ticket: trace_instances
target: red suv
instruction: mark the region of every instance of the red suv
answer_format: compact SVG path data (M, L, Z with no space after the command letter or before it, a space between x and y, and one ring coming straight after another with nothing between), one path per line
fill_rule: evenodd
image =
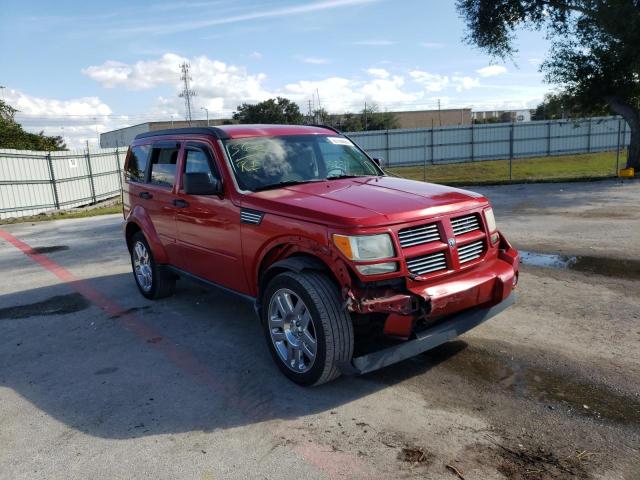
M513 303L512 289L517 284L519 256L497 229L490 203L482 195L454 188L387 176L379 165L347 137L328 127L277 125L232 125L213 128L190 128L156 131L138 135L130 147L125 166L124 201L124 230L137 286L144 297L154 299L171 295L178 277L192 278L232 291L255 304L272 357L285 375L299 384L312 385L328 382L343 373L363 373L414 356L460 335Z

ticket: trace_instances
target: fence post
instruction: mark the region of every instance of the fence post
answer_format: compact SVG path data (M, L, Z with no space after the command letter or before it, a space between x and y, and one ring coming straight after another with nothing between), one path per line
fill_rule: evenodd
M387 127L385 139L386 139L386 157L387 165L391 165L390 159L389 142L389 130Z
M618 118L617 140L616 157L616 167L615 174L617 177L619 170L619 158L620 154L621 138L620 139L621 132L621 128L622 118Z
M427 159L427 129L425 129L424 134L424 149L423 158L424 156L423 165L423 181L426 182L426 177L427 177L426 173Z
M88 141L87 140L86 153L86 158L89 176L91 195L92 199L92 203L96 203L96 198L94 180L92 170L90 154L89 149Z
M587 153L591 153L591 146L592 126L592 121L591 117L589 117L588 121L588 125L587 144Z
M60 210L60 205L56 182L55 177L52 160L50 152L45 155L48 163L49 173L54 199L54 205L56 210Z
M117 143L116 148L116 170L118 178L118 182L120 190L121 192L122 190L122 179L120 166L119 153L119 148Z
M434 131L433 122L432 120L431 137L431 143L430 147L431 151L431 161L432 165L435 164L434 159Z
M511 124L509 140L509 179L511 182L512 178L512 167L514 152L514 123L512 122Z
M474 162L475 158L474 149L474 125L473 120L472 118L471 127L471 162Z
M550 119L547 123L547 155L545 156L551 156L551 121Z

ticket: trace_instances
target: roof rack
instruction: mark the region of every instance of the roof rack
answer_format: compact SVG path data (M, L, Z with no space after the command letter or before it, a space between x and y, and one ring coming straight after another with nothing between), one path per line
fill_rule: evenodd
M151 137L169 135L191 134L208 135L212 135L221 140L230 138L228 134L222 129L214 127L187 127L185 128L178 128L158 130L146 132L136 135L135 139L147 138Z

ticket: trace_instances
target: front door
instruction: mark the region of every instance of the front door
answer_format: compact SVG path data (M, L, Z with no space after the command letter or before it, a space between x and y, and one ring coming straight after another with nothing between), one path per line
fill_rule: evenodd
M177 192L181 207L176 214L179 246L186 261L188 272L227 288L242 292L247 292L247 285L241 261L240 220L240 209L233 204L227 195L185 195L181 182L180 188ZM219 170L211 148L206 143L190 142L185 145L184 160L182 166L183 173L203 172L220 179Z

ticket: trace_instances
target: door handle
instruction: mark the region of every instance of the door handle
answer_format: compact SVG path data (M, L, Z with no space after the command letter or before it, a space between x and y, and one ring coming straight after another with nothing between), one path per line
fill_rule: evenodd
M153 196L151 193L144 191L139 193L139 197L147 200L153 198Z
M187 201L180 199L174 199L173 201L173 205L179 208L185 208L189 206L189 204Z

